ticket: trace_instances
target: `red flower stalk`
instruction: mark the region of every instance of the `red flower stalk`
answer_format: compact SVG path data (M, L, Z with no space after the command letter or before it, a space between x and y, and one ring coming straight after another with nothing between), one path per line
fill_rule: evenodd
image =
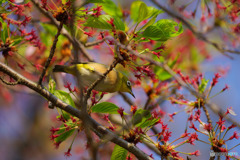
M68 157L72 156L70 152L71 151L71 147L70 147L67 152L64 153L65 156Z
M52 133L53 134L58 131L60 130L60 128L56 128L52 127L50 130Z
M235 138L235 139L239 139L239 136L237 132L235 131L233 134L228 140L231 140Z
M218 79L221 77L219 73L215 73L215 77L213 79L211 83L212 88L213 87L218 83Z
M124 109L121 107L116 111L121 115L119 116L123 117L124 114L123 113Z
M71 83L67 82L68 83L63 86L69 90L69 92L72 92L73 91L71 87Z

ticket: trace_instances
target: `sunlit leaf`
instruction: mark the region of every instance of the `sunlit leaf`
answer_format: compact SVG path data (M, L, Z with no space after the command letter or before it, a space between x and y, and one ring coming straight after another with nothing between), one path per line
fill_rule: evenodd
M114 149L111 156L111 160L126 160L127 155L128 151L124 148L121 147L117 145L116 146L115 144Z
M112 103L108 102L101 102L103 103L99 103L95 105L91 108L91 111L94 113L103 113L114 114L118 114L118 111L119 107Z
M173 37L175 37L179 35L183 32L183 29L181 23L178 24L177 22L170 20L166 19L162 19L156 22L156 23L152 25L147 27L145 31L143 33L143 37L158 41L165 41ZM175 29L178 27L178 30Z
M108 15L100 15L99 17L95 17L91 16L87 19L86 23L84 23L84 25L89 27L103 29L112 29L112 27L108 22L112 17L114 20L114 22L113 22L116 28L116 29L125 31L125 26L121 19L120 18Z

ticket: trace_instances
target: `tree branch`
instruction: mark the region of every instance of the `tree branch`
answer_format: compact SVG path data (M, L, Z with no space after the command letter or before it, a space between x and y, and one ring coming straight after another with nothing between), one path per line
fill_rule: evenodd
M50 64L55 52L56 47L58 39L59 36L63 27L64 20L63 22L62 20L58 28L57 34L55 36L50 52L49 56L46 62L41 75L38 82L39 85L42 85L42 81Z
M0 71L6 74L19 82L19 84L23 85L33 90L51 102L57 107L75 116L83 121L88 121L88 123L92 131L94 131L100 138L105 137L111 137L111 141L116 144L126 149L130 152L134 154L138 159L145 160L152 160L151 158L137 147L130 143L129 143L121 138L120 138L115 134L104 127L89 116L84 116L83 118L83 113L79 110L69 105L62 101L52 94L49 91L28 79L19 74L4 64L0 62Z

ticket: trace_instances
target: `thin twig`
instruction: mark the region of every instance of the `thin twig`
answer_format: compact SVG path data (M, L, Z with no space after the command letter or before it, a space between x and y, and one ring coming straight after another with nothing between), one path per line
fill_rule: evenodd
M64 21L61 21L61 22L58 28L57 35L56 33L55 38L52 45L49 56L46 62L41 75L38 82L39 85L42 85L42 81L50 64L55 52L56 47L58 39L59 36L63 27Z
M19 80L18 80L15 82L9 82L5 80L4 79L4 78L0 76L0 79L4 84L13 86L19 84Z
M100 45L99 44L104 42L105 41L104 37L103 39L92 42L89 42L83 45L86 47L91 47L96 45Z

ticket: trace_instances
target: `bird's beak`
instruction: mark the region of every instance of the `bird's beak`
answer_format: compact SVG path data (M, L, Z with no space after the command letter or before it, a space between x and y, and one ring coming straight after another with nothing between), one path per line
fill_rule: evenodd
M135 98L135 96L132 91L132 89L129 93Z

